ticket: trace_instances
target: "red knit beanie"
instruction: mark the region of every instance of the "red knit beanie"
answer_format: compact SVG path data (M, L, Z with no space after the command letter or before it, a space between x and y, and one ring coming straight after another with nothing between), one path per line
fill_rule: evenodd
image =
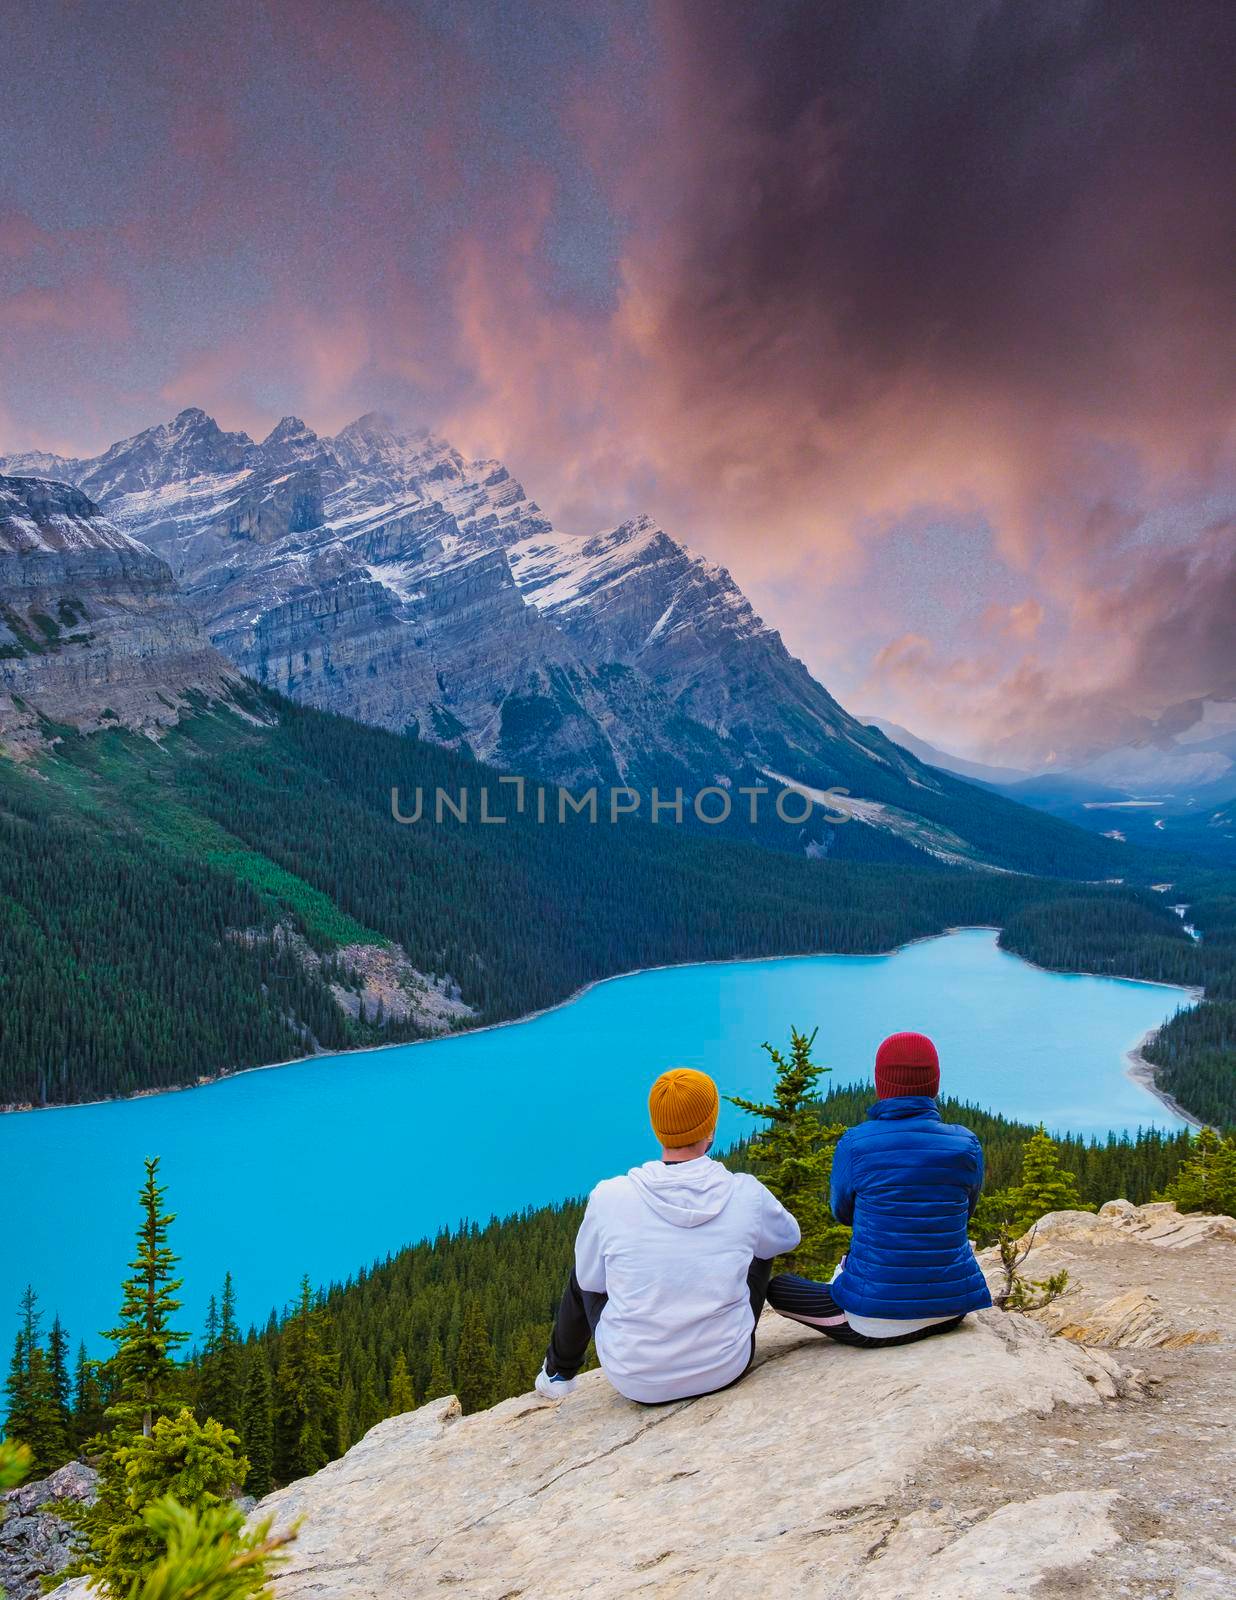
M875 1078L877 1096L883 1098L915 1095L934 1097L938 1094L940 1075L938 1054L932 1041L924 1035L913 1032L901 1032L886 1038L876 1051Z

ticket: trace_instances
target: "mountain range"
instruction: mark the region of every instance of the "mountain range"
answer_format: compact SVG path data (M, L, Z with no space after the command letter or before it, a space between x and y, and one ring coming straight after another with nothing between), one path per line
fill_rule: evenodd
M78 525L98 528L100 547L152 551L164 602L177 605L223 659L200 662L208 693L235 671L308 705L448 745L507 770L566 784L697 789L789 780L816 791L849 790L829 805L860 824L845 830L810 820L800 842L814 851L902 859L908 848L948 861L1079 876L1112 876L1120 858L1098 842L932 767L844 710L759 616L725 569L692 552L645 515L588 536L560 531L500 461L473 461L429 431L409 432L372 413L328 437L287 416L260 443L191 408L86 460L24 454L0 459L11 480L72 485Z
M1158 797L1200 808L1236 798L1236 686L1230 685L1223 691L1173 704L1150 722L1141 738L1100 751L1069 771L1073 779L1122 790L1133 797Z
M990 766L945 752L894 723L875 718L865 719L928 765L988 787L1010 799L1118 841L1182 851L1218 862L1236 862L1236 694L1204 696L1166 709L1137 742L1115 745L1078 765L1032 775L1010 768Z
M927 765L979 782L995 785L1009 785L1025 780L1030 774L1018 768L988 764L955 755L916 735L898 723L878 716L867 716L862 719L869 725L877 728L894 743L910 751Z

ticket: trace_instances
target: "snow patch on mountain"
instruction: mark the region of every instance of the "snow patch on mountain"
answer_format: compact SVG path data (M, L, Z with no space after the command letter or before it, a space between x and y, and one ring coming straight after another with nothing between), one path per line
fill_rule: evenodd
M56 553L105 549L135 555L148 555L144 547L97 514L97 510L85 494L57 481L41 477L0 477L0 552L21 556L35 552Z
M979 864L965 841L951 830L888 804L852 796L838 788L824 790L798 781L765 767L763 774L784 788L806 795L834 821L837 817L847 818L893 834L945 863L972 867Z

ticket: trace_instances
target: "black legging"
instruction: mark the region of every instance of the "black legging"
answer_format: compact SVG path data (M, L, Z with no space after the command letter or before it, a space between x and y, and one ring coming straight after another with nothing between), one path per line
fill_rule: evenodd
M767 1299L773 1309L783 1316L803 1323L839 1343L861 1348L880 1348L911 1343L957 1328L966 1313L912 1332L888 1337L869 1336L858 1332L849 1325L844 1310L836 1304L828 1285L792 1274L779 1274L768 1284Z
M570 1379L578 1373L608 1298L607 1294L582 1290L572 1267L559 1307L545 1359L546 1369L550 1375ZM747 1276L751 1306L757 1325L767 1296L772 1265L772 1261L753 1258ZM755 1339L753 1330L750 1350L753 1356Z

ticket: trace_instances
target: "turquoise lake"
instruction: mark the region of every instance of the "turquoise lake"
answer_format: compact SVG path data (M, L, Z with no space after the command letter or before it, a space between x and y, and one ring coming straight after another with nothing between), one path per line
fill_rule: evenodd
M142 1157L160 1155L185 1282L183 1324L200 1333L205 1300L231 1269L246 1322L287 1301L303 1272L322 1284L443 1227L569 1196L653 1154L645 1107L647 1084L666 1065L706 1068L726 1093L763 1096L772 1076L759 1042L784 1040L790 1025L819 1028L816 1055L840 1085L869 1078L876 1045L889 1032L911 1028L931 1034L941 1053L944 1092L1052 1129L1094 1133L1181 1124L1155 1097L1126 1077L1126 1051L1189 999L1185 991L1129 981L1047 973L999 950L991 930L963 930L880 957L829 956L664 969L607 981L570 1004L526 1022L425 1044L328 1057L234 1077L200 1089L102 1105L0 1116L0 1171L21 1202L4 1224L0 1260L0 1335L6 1337L22 1285L33 1282L49 1319L58 1310L73 1337L99 1349L97 1330L113 1325L136 1220ZM750 1120L726 1105L718 1132L723 1145L751 1127Z

